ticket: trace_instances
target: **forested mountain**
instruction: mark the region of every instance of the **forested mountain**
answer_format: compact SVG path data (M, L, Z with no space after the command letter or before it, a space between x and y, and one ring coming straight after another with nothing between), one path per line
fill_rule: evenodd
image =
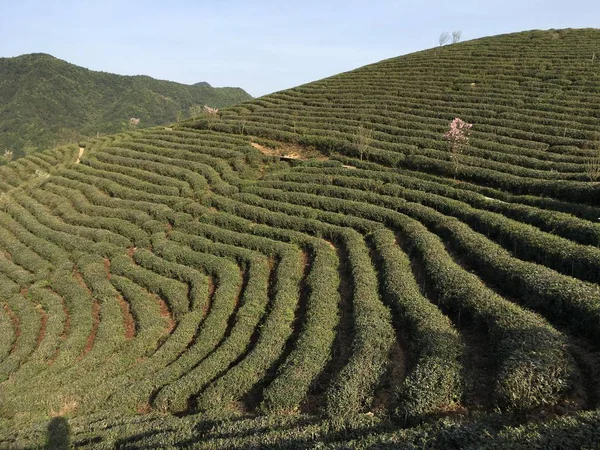
M29 54L11 58L0 58L0 153L10 149L15 157L75 141L83 136L94 136L122 131L131 126L143 127L174 122L191 114L204 104L217 108L251 99L250 95L240 88L214 88L205 82L189 85L154 79L147 76L125 76L89 70L69 63L46 54ZM140 119L138 125L129 124L131 118Z

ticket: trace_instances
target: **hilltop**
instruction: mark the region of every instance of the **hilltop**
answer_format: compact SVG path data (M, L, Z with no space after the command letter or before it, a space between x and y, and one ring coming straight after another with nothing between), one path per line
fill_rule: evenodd
M133 130L31 155L0 168L0 447L30 448L69 440L80 448L499 448L503 449L596 448L600 442L600 222L600 109L600 29L522 32L468 41L401 56L164 127ZM462 152L452 152L444 136L455 117L472 124L472 133Z
M129 118L140 118L139 128L174 122L179 118L189 117L190 106L207 104L218 108L251 99L250 95L240 88L214 88L205 82L189 85L154 79L147 76L126 76L94 71L68 63L49 55L37 53L10 58L0 58L0 150L11 149L17 157L26 152L41 150L76 141L83 136L103 135L127 130Z

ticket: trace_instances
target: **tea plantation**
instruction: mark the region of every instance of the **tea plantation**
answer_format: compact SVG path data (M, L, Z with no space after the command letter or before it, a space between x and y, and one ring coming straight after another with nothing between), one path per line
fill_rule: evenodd
M486 448L531 449L599 448L600 440L600 29L522 32L448 45L388 60L179 123L111 136L22 158L0 168L0 448L41 448L68 444L80 448ZM469 141L461 153L452 153L443 135L456 117L473 125Z

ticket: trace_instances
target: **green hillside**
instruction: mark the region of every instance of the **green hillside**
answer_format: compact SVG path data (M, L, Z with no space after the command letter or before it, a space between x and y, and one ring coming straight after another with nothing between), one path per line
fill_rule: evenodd
M600 29L523 32L469 41L402 56L165 127L134 130L28 156L0 168L0 448L30 448L71 444L79 448L223 448L594 449L600 447L600 70ZM456 117L473 125L468 140L449 140L443 137Z
M205 82L190 85L158 80L145 76L125 76L93 71L79 67L45 54L30 54L12 58L0 58L0 151L12 150L16 158L25 152L31 152L77 141L82 136L94 136L114 133L126 130L130 118L140 118L139 128L169 123L190 116L190 106L206 104L218 108L247 100L252 97L240 88L214 88Z

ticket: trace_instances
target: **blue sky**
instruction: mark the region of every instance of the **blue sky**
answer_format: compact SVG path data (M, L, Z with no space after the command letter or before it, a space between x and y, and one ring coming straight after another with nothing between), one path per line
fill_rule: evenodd
M533 29L600 27L600 0L547 1L533 0L478 1L472 0L448 1L327 0L279 1L263 0L259 1L107 0L54 1L32 0L0 0L0 57L8 57L26 53L43 52L91 69L129 75L140 74L189 84L204 80L215 86L239 86L257 96L291 87L384 59L436 46L441 31L462 30L464 40L496 34Z

